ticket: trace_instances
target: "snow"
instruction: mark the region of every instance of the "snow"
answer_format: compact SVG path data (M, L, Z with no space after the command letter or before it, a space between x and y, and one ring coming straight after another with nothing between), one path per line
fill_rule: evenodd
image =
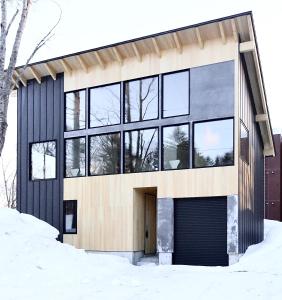
M282 223L271 221L265 221L265 239L262 243L250 247L237 264L229 267L160 266L148 265L139 267L131 265L125 258L107 255L89 254L84 251L56 241L58 231L46 223L26 214L21 214L15 210L5 208L0 210L0 300L7 300L13 299L22 300L55 299L66 300L82 299L109 300L146 299L150 300L199 299L281 299L282 295Z

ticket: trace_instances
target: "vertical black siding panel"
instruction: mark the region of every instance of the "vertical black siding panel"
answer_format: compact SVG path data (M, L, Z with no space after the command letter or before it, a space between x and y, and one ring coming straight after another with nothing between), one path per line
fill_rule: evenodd
M22 142L21 144L22 136L21 131L22 125L20 121L20 117L22 113L21 111L22 95L22 89L18 89L17 92L17 187L17 210L21 211L21 198L22 200L21 193L21 153L22 153L21 148Z
M28 147L30 150L30 145L34 140L34 136L33 132L34 126L34 110L33 105L34 99L33 86L33 81L28 81L27 85L28 93L28 114L27 112L28 120ZM29 180L30 172L29 168L28 167L26 171L27 177L27 187L28 185L27 192L27 213L29 214L33 214L34 210L34 201L30 201L29 199L33 199L33 182ZM27 157L28 165L30 165L30 157L29 153Z
M63 85L64 75L59 73L55 82L50 76L42 78L42 83L38 84L35 80L28 82L28 88L21 86L18 92L18 168L18 181L17 192L18 202L17 206L20 211L29 213L49 223L54 226L62 233L62 217L63 195L63 146L64 142L63 138L64 130L63 122L64 112L63 100L64 96ZM56 140L57 144L56 173L56 179L35 181L29 180L29 169L30 165L29 158L29 147L31 142L43 142L47 140Z

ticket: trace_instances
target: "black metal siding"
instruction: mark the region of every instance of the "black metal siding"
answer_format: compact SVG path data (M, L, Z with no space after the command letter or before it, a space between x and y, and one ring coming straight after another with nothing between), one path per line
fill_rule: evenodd
M63 141L64 117L64 89L63 85L64 79L63 74L57 74L57 80L55 81L49 76L41 78L42 82L40 85L34 80L27 81L27 88L21 85L18 91L18 106L17 110L18 126L18 135L17 140L18 144L17 155L17 209L21 212L33 215L47 222L55 227L61 232L63 224L62 220L63 188L63 149L64 145ZM56 179L30 181L30 144L34 142L42 142L47 140L56 140L57 145L56 174Z
M249 164L246 164L239 156L239 241L239 252L243 254L250 245L258 243L262 241L264 237L264 164L263 145L259 128L259 126L255 120L256 111L254 105L253 94L252 96L250 85L245 66L243 56L240 68L240 118L248 128L249 134L250 153L249 154Z
M184 199L175 199L174 204L174 246L173 263L176 264L195 265L216 266L224 266L228 265L227 245L227 202L226 197L211 197L209 198L196 198L192 199L188 198Z

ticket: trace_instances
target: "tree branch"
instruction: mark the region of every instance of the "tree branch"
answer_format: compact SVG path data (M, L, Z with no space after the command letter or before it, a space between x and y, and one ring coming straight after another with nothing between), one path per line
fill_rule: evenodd
M17 9L14 14L10 21L5 33L6 37L7 36L11 26L12 26L13 23L15 19L19 12L19 9Z

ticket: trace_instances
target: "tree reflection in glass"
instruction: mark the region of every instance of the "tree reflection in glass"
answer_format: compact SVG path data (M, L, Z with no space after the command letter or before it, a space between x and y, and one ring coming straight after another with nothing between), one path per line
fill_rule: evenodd
M90 127L97 127L111 125L120 124L120 84L113 84L102 87L92 88L90 91Z
M114 133L112 134L108 134L90 137L90 175L96 175L115 174L120 173L120 133Z
M65 98L66 96L65 105L65 130L67 131L83 129L85 128L86 121L85 120L85 89L80 91L66 93Z
M158 117L158 77L157 76L149 78L134 80L133 81L125 82L124 88L125 106L125 122L127 123L146 120L155 119Z
M137 172L150 171L154 171L158 170L158 159L159 161L158 152L158 129L148 129L132 131L125 132L125 158L124 156L125 164L125 173Z
M189 167L189 125L170 126L163 128L163 169L184 169Z
M31 149L31 178L32 180L43 179L51 179L56 177L56 142L54 141L50 141L48 142L44 142L36 143L32 144Z
M65 176L68 177L85 176L85 138L72 138L74 139L69 139L65 140Z
M233 141L233 119L228 119L226 120L213 121L196 123L194 129L194 167L224 166L234 164Z

